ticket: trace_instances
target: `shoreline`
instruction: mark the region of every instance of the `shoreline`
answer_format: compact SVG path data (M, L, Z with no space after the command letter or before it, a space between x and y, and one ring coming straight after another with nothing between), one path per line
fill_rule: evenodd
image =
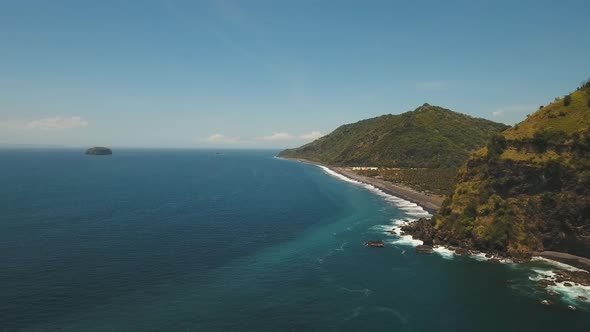
M585 257L573 255L568 253L552 251L545 251L541 252L534 252L532 257L540 257L551 260L555 261L575 267L586 271L590 271L590 259Z
M405 186L398 185L381 180L358 175L352 172L339 167L333 166L311 161L305 159L278 157L275 158L300 162L312 165L325 167L341 175L351 179L372 185L386 193L414 203L418 205L431 214L435 214L442 204L443 197L436 195L427 195ZM541 257L555 262L564 264L590 272L590 258L584 257L562 252L550 251L544 251L542 252L533 252L531 257ZM494 256L510 259L510 256L498 255L497 252ZM411 236L413 239L420 240L419 238ZM442 247L449 249L446 245ZM464 249L471 250L469 248Z
M371 185L381 190L386 193L400 198L416 204L418 205L431 214L435 214L441 206L444 198L443 196L435 195L429 195L419 192L412 188L378 179L362 176L341 167L338 167L311 161L304 159L294 158L276 157L278 158L287 160L296 161L317 166L323 166L345 177Z

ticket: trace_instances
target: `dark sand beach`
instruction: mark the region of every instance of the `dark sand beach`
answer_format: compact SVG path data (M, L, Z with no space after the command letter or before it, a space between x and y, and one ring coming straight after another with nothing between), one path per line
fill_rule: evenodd
M332 166L303 159L282 158L284 159L293 160L326 167L333 171L352 179L365 183L370 184L382 190L387 193L401 198L417 204L419 205L429 212L434 213L439 209L442 204L444 197L440 195L429 194L423 193L402 184L397 184L383 180L370 177L363 176L345 168Z

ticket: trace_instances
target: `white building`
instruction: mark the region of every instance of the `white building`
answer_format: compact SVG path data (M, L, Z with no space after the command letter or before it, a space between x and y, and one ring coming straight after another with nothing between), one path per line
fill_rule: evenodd
M378 170L378 167L374 167L360 166L355 166L350 168L353 170L364 170L362 171L371 170Z

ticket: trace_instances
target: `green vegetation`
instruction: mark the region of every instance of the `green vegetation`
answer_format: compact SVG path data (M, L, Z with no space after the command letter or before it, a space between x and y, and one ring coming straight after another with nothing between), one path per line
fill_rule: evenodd
M564 107L565 106L569 106L571 103L571 97L570 95L566 95L563 100Z
M461 168L453 194L446 199L435 219L435 226L438 237L453 243L485 250L508 252L515 255L525 254L531 251L550 250L564 251L590 257L590 85L587 81L579 89L568 96L569 101L559 100L542 108L517 125L493 137L485 148L473 154Z
M112 154L112 150L108 148L104 147L95 147L87 149L85 154L90 155L110 155Z
M466 160L471 152L485 145L489 138L509 126L487 120L475 118L439 107L425 104L415 110L398 115L386 115L341 126L328 135L301 147L282 151L279 155L283 157L298 158L340 166L378 166L408 168L456 168Z
M435 169L414 168L410 169L402 169L398 170L384 169L364 171L357 171L357 173L366 176L375 177L379 177L389 182L403 184L422 192L428 192L440 195L446 195L451 194L454 186L457 174L457 169L455 168Z

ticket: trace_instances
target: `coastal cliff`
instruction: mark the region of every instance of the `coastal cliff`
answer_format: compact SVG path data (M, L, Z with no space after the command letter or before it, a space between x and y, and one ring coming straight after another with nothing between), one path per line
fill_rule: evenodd
M476 152L461 167L453 194L447 197L438 213L431 220L423 219L407 227L405 231L429 242L502 253L514 256L527 256L534 252L552 250L590 257L590 83L585 83L576 91L540 109L522 122L490 139L487 146Z

